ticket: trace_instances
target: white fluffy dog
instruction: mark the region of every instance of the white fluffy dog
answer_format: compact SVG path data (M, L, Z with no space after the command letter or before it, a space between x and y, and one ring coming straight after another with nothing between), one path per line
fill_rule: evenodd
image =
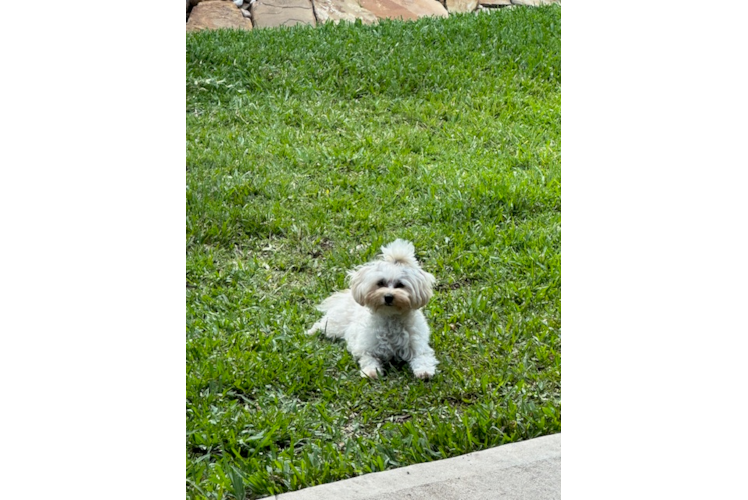
M350 289L335 293L322 302L317 308L326 314L307 331L308 335L322 330L328 338L345 338L348 349L359 362L362 376L374 379L382 372L382 363L391 360L400 360L408 362L415 376L422 379L431 378L435 373L438 362L429 343L430 330L421 309L430 300L435 279L432 275L422 270L416 258L412 243L399 239L382 248L382 259L358 267L349 273Z

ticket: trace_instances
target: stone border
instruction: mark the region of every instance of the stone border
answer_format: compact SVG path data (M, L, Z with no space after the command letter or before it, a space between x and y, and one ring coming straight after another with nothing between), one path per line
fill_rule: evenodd
M472 499L555 500L561 498L561 433L508 444L455 457L367 474L336 482L328 483L270 497L266 500L324 500L333 499L356 500L380 500L403 499L421 500L444 499Z
M358 20L365 24L372 24L381 19L390 19L413 20L427 16L444 17L456 13L478 12L495 8L512 8L518 6L536 6L555 3L560 4L561 0L186 0L186 31L223 28L246 29L286 26L301 24L314 26L330 21L337 23L341 21L354 22Z

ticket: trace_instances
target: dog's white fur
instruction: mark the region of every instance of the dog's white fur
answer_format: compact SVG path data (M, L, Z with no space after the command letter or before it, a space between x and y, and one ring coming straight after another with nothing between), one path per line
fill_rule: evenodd
M421 310L432 297L435 280L434 276L422 270L416 258L412 243L399 239L382 248L382 259L358 267L349 273L350 289L334 293L316 308L326 314L307 331L308 335L322 330L328 338L345 338L348 349L359 362L362 377L376 378L383 371L382 363L391 360L400 360L408 362L415 376L422 379L433 378L438 363L429 344L430 329Z

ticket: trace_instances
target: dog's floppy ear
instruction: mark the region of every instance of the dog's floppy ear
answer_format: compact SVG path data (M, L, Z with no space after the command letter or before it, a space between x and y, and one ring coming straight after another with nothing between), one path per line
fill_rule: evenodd
M428 304L429 301L433 295L433 287L436 281L433 275L421 269L413 270L414 281L413 279L412 301L415 308L421 308Z
M365 299L369 289L367 278L372 270L372 267L368 265L363 265L349 272L349 285L352 296L357 303L363 306L365 305Z

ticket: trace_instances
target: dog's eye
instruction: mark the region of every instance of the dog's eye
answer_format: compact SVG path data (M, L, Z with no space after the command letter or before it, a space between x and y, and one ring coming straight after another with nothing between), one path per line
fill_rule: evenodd
M395 288L404 288L405 285L401 282L397 282L395 285Z
M383 280L379 280L377 284L378 287L385 287L386 285L385 280L381 279Z

